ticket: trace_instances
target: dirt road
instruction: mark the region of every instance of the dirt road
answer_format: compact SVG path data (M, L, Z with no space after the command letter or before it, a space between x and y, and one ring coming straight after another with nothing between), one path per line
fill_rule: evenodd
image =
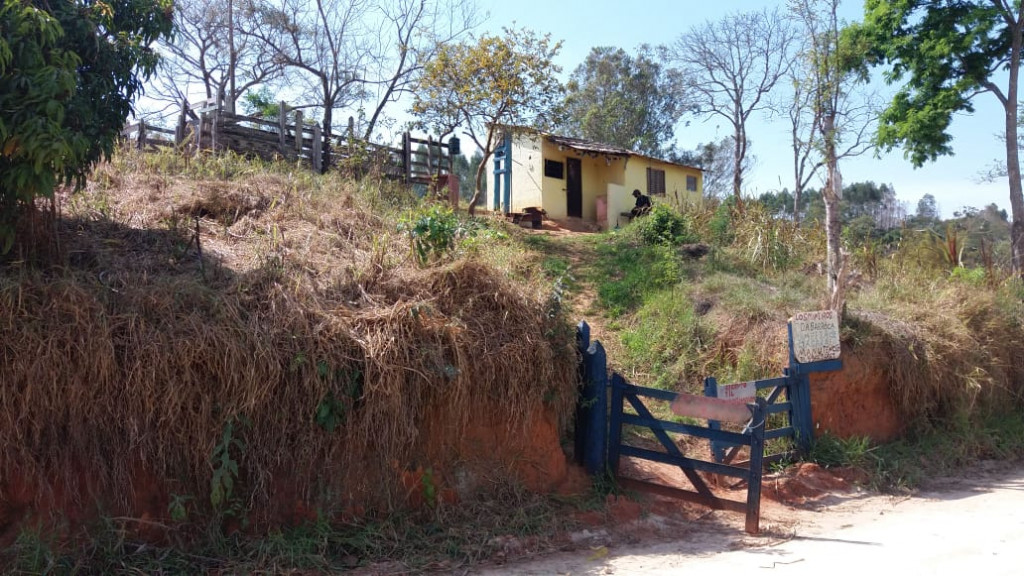
M1024 461L1012 464L985 463L965 475L933 481L915 497L897 497L856 494L840 496L816 510L796 510L772 505L764 509L761 535L752 538L741 531L738 514L724 522L719 517L715 522L698 521L682 529L676 541L618 547L613 539L602 543L599 538L574 550L523 564L486 568L476 573L491 575L596 575L613 574L649 576L675 574L771 574L810 575L855 574L859 576L906 575L1024 575Z

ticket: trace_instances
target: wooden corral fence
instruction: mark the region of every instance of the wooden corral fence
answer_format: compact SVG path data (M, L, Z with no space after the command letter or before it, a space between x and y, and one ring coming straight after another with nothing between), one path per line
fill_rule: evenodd
M277 118L267 118L237 114L226 111L214 99L193 107L184 102L175 130L171 130L141 121L125 127L121 135L129 144L140 150L152 150L163 147L176 147L186 153L195 153L201 150L230 150L240 154L270 160L281 158L306 164L314 170L322 172L331 166L345 166L359 173L375 173L387 178L411 183L436 184L439 179L451 173L453 149L458 154L458 140L454 138L445 143L431 137L424 139L416 138L406 131L399 148L374 143L354 137L353 121L350 117L346 136L328 138L323 134L320 124L304 118L302 111L293 109L281 101Z

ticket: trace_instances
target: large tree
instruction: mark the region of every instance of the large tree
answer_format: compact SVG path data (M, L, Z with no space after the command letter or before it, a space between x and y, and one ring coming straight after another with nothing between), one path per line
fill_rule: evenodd
M386 108L411 92L426 63L434 57L438 47L459 40L479 24L479 13L473 0L381 0L369 18L377 22L376 31L368 36L370 56L366 59L365 80L371 110L362 129L364 139L370 140L384 116Z
M675 59L686 75L686 82L699 114L709 117L717 116L725 119L733 129L733 193L739 202L742 189L742 167L750 142L747 135L747 123L753 114L769 107L768 95L786 74L791 62L790 52L794 37L793 29L777 10L731 14L717 22L709 22L694 26L678 39L674 47Z
M462 126L466 133L482 152L483 158L476 172L475 192L469 207L471 215L483 190L483 180L487 162L498 143L498 137L503 131L517 127L550 128L554 123L554 114L564 90L556 77L561 68L553 63L562 43L552 41L549 35L539 36L530 30L506 28L500 36L483 35L474 43L445 44L440 46L435 57L426 66L418 84L412 110L422 124L442 132L456 125Z
M809 76L803 81L811 104L811 116L819 142L818 151L826 173L826 185L821 191L825 209L826 257L829 300L832 308L840 312L845 304L845 289L844 282L845 260L841 246L841 201L843 188L839 162L842 158L861 153L865 147L865 134L871 123L864 115L871 107L853 96L857 85L866 82L866 72L853 64L860 62L860 45L843 34L838 17L839 0L789 0L791 12L803 25L807 42L800 56L805 61Z
M644 45L639 48L635 57L616 47L593 47L586 59L573 73L566 87L565 116L562 131L568 135L613 145L657 157L664 157L671 148L675 127L684 108L680 100L682 92L679 73L661 66L666 59L665 49Z
M281 72L281 62L275 58L270 46L247 33L255 22L246 17L248 0L175 0L175 37L160 43L160 49L164 56L161 65L161 73L153 84L150 96L176 104L199 92L207 99L223 97L228 108L233 111L241 98L251 88L277 79Z
M57 183L82 185L93 163L111 154L126 117L132 112L134 100L141 90L143 80L154 71L159 59L149 45L172 32L172 6L169 0L113 0L106 2L1 0L0 9L0 114L0 253L9 251L15 239L15 223L22 210L32 206L35 197L51 197Z
M244 32L256 41L265 44L270 50L275 61L291 73L292 87L301 90L301 106L318 107L322 112L322 127L327 140L332 135L334 110L352 106L363 96L365 87L363 73L369 53L367 45L369 35L366 25L367 14L373 8L369 0L254 0L246 8L246 16L254 23Z
M872 64L889 65L885 76L890 83L906 81L881 116L877 143L888 150L902 145L909 160L916 166L954 152L949 129L954 113L973 111L973 98L986 92L998 100L1004 111L1006 168L1012 216L1011 239L1013 268L1019 274L1024 274L1024 207L1018 146L1018 86L1024 31L1024 13L1018 0L865 0L865 22L854 31L870 42Z

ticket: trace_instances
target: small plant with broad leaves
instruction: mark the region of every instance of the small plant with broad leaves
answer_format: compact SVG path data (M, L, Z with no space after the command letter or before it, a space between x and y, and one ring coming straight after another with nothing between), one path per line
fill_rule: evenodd
M238 517L242 515L241 505L234 496L234 487L239 475L238 459L245 450L245 443L240 439L235 437L236 428L246 424L246 420L240 416L229 420L224 425L221 438L212 453L213 472L210 484L210 502L216 512L222 512L230 516Z
M463 226L458 217L450 208L437 204L431 204L418 208L403 216L399 224L399 230L406 233L411 241L415 257L420 265L425 265L432 261L439 260L454 250L458 239L467 234L467 229Z

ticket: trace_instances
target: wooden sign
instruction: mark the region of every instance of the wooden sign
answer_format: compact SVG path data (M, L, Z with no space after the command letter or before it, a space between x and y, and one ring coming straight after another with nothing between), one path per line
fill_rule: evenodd
M724 385L717 385L717 398L724 400L745 404L753 401L756 396L756 382L750 381Z
M838 317L835 311L799 312L790 319L793 352L797 362L806 363L836 359L840 358L840 342Z
M750 411L745 404L720 399L680 393L670 406L673 413L693 418L739 423L745 423L750 419L751 415Z

